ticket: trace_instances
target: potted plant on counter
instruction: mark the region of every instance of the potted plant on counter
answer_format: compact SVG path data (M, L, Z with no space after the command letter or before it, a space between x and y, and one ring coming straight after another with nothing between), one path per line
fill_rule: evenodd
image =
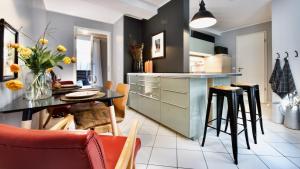
M47 33L48 25L40 39L36 41L34 46L30 47L26 47L20 44L7 44L8 49L17 49L18 53L18 58L23 61L25 65L30 71L26 74L24 80L26 85L23 85L22 81L18 80L11 80L6 82L6 87L12 90L17 90L21 89L25 86L25 97L29 100L37 100L44 99L48 98L52 96L52 81L51 77L50 72L56 67L63 69L62 65L59 63L71 64L73 59L65 54L67 50L63 45L58 45L55 50L50 50L47 45L48 45L48 41L46 38ZM16 64L10 65L10 70L15 73L17 73L21 71L20 65Z

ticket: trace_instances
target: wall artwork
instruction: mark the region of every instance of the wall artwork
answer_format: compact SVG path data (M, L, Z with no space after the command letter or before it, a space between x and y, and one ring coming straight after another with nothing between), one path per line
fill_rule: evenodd
M163 58L165 57L165 32L162 32L157 34L153 36L152 37L152 59Z
M18 31L15 29L10 25L3 19L1 19L0 22L0 82L1 82L17 78L17 73L12 73L10 70L10 65L11 65L18 62L18 56L17 49L10 46L13 44L17 44L18 42Z

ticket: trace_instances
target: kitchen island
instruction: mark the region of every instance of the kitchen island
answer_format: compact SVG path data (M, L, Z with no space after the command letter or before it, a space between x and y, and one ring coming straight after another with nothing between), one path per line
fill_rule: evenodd
M210 86L226 85L230 85L232 81L232 77L242 75L239 73L128 73L127 79L130 86L129 99L128 106L133 109L146 116L179 133L191 139L196 139L202 136L206 112L206 106L208 94L208 90ZM214 107L211 111L215 112Z

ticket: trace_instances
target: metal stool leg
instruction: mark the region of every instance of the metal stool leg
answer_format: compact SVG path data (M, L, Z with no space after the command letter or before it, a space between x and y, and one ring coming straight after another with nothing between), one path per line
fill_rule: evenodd
M204 130L202 143L202 147L204 146L206 137L208 122L210 112L212 99L212 92L210 89L209 94L208 100L207 107L206 117Z
M248 96L249 105L250 113L251 122L252 132L255 145L256 143L257 145L257 140L256 123L256 109L255 96L255 92L254 88L250 88L252 89L247 90Z
M249 150L250 148L250 146L248 136L247 124L247 120L245 108L243 96L241 96L243 95L239 96L239 104L241 107L241 109L243 124L245 136L247 147Z
M230 124L231 133L232 149L234 160L235 164L238 164L238 147L237 130L237 120L238 102L236 93L232 93L232 94L228 99L228 106L229 110Z
M221 125L222 118L223 104L224 100L224 96L220 95L218 95L217 98L217 136L219 137Z
M257 107L259 119L260 123L261 129L262 134L264 134L263 124L262 115L261 105L260 98L259 86L256 86L255 95Z

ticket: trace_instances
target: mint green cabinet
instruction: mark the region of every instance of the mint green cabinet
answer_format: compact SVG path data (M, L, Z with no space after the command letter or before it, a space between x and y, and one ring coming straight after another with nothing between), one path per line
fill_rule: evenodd
M208 87L213 85L230 84L230 78L186 78L182 77L178 78L174 77L154 76L148 76L147 74L133 75L128 74L128 81L130 85L130 89L128 106L133 109L181 134L189 138L198 138L202 136L204 125L204 121L206 113L206 105L207 101Z

